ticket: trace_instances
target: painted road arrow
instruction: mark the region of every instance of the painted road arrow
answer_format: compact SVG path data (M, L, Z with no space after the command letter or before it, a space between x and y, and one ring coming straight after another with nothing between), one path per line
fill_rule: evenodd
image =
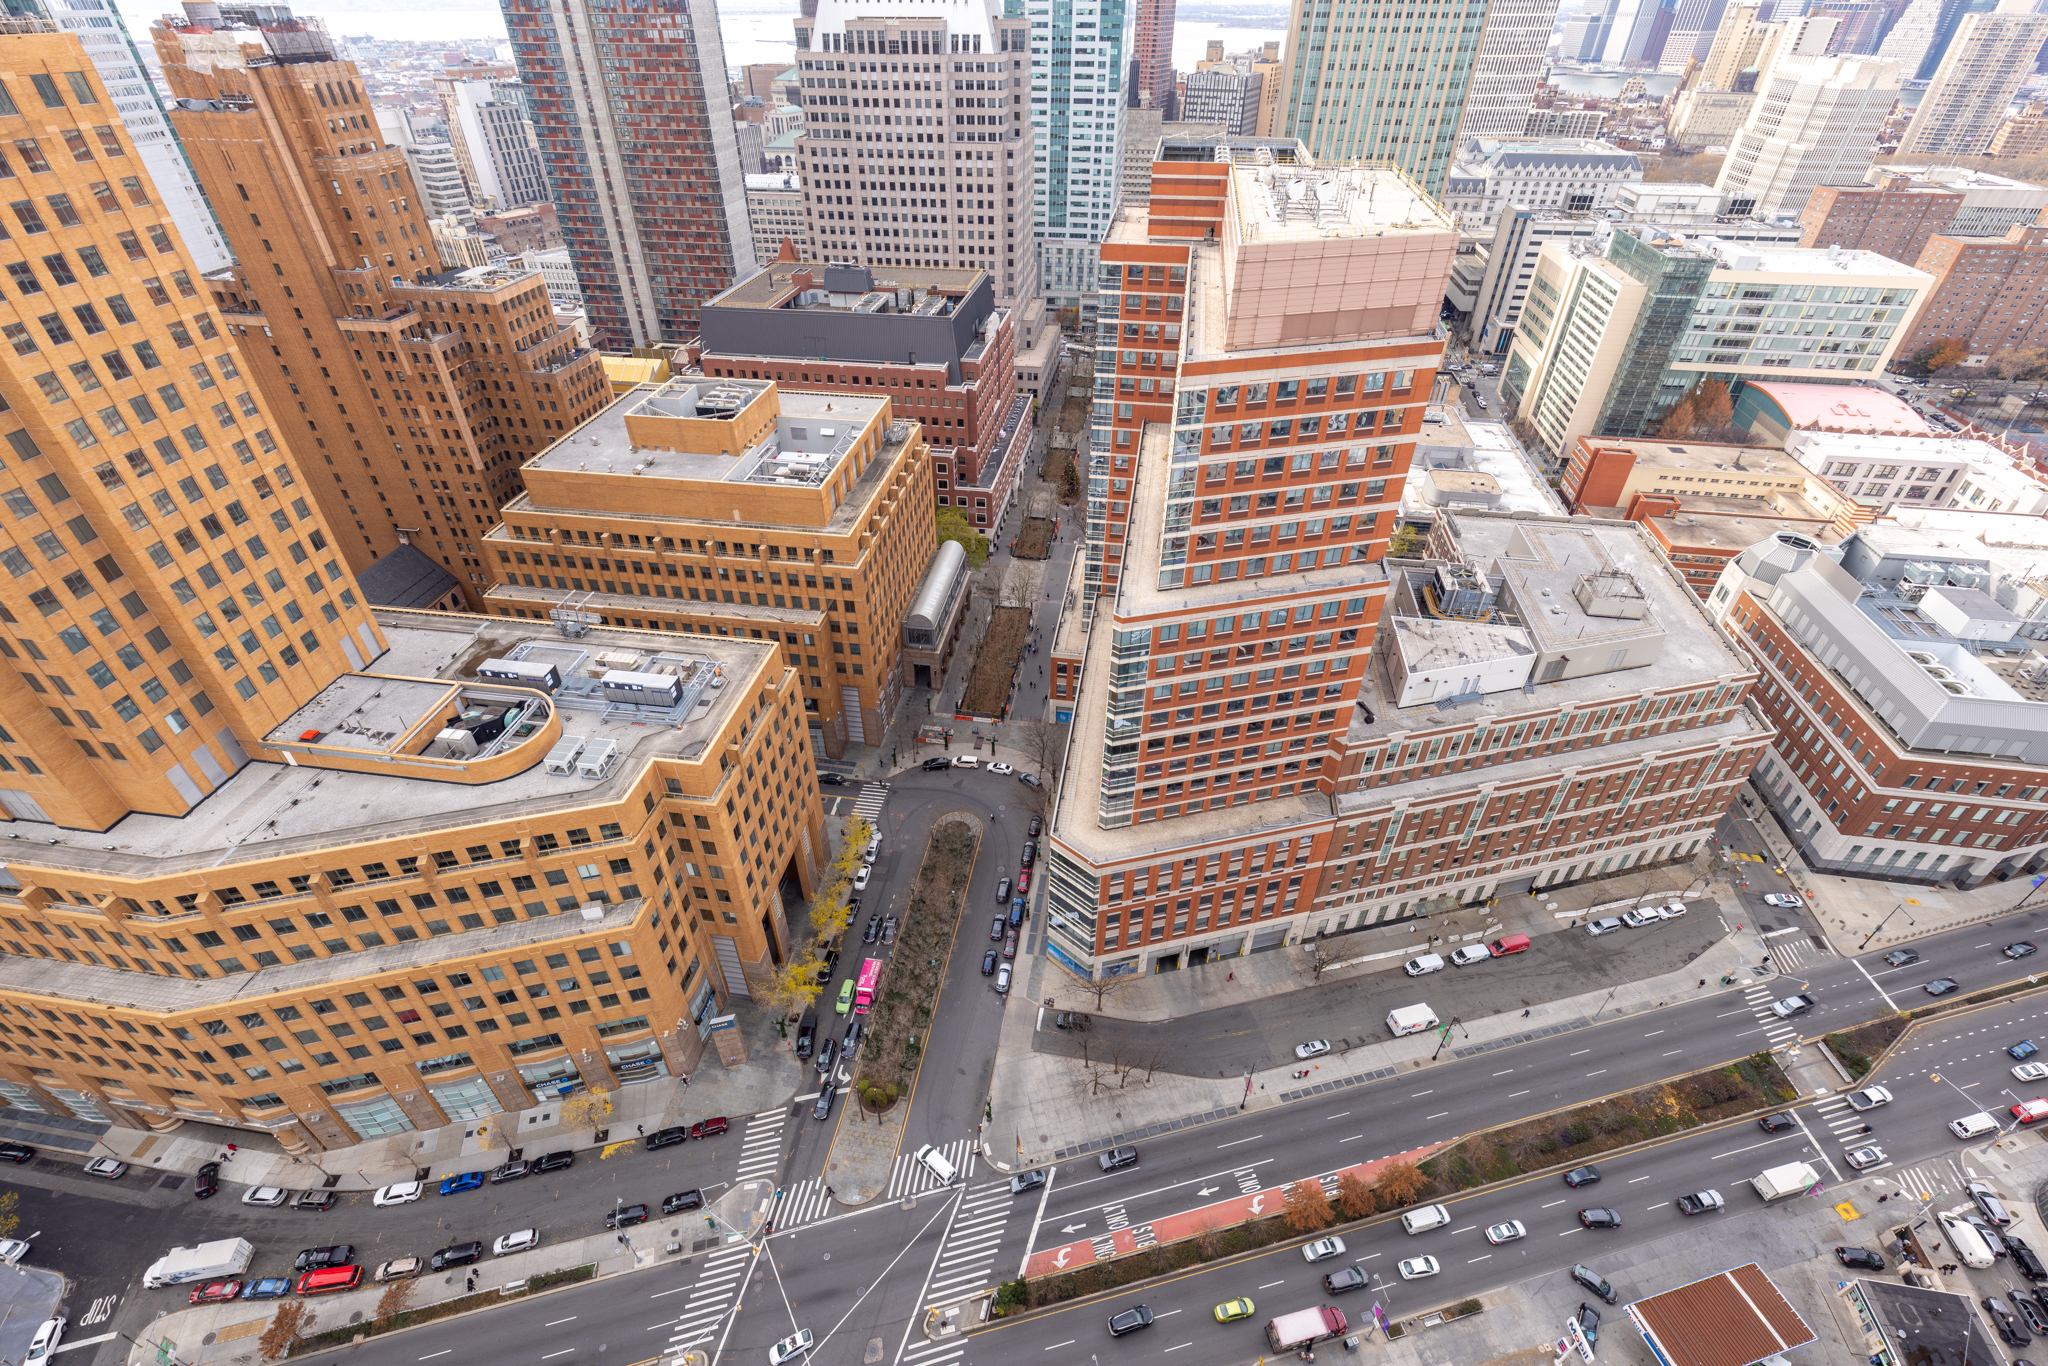
M1064 1234L1072 1234L1085 1228L1085 1224L1072 1224L1062 1227L1060 1231Z

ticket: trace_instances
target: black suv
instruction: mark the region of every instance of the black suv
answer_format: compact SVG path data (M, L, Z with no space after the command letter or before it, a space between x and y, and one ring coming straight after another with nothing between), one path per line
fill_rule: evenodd
M2015 1235L2007 1232L2004 1236L2012 1260L2015 1266L2027 1280L2037 1283L2048 1282L2048 1268L2030 1246Z
M1574 1188L1599 1182L1602 1177L1595 1166L1589 1165L1570 1170L1564 1174L1563 1179L1566 1185Z
M1890 951L1883 956L1883 961L1893 967L1902 967L1920 961L1921 955L1915 950L1908 948L1901 948Z
M1981 1301L2001 1338L2010 1346L2026 1346L2032 1341L2031 1337L2021 1325L2011 1309L1998 1297L1986 1297Z
M795 1048L795 1056L799 1059L809 1059L814 1051L817 1020L816 1012L807 1010L800 1021Z
M344 1244L310 1248L301 1251L294 1260L293 1271L298 1272L351 1264L354 1257L354 1247Z
M1879 1253L1861 1248L1840 1246L1833 1249L1838 1261L1845 1267L1879 1271L1885 1270L1887 1266L1885 1258Z
M1152 1326L1153 1316L1148 1307L1140 1305L1113 1315L1108 1320L1108 1330L1114 1338Z
M880 914L870 914L864 931L863 944L873 944L880 938L881 918Z
M687 1126L676 1126L660 1129L645 1136L643 1146L645 1150L651 1151L685 1142L689 1135Z
M532 1170L538 1174L567 1169L574 1165L574 1151L562 1150L544 1155L532 1164Z
M933 757L925 760L922 765L924 771L939 771L948 769L952 766L949 758L943 757Z
M644 1202L618 1207L607 1213L605 1224L607 1229L615 1230L646 1222L650 1215L649 1208Z
M1333 1294L1363 1288L1368 1282L1368 1278L1361 1268L1353 1266L1344 1268L1324 1276L1323 1281L1326 1291Z
M451 1267L476 1263L482 1258L486 1245L480 1241L472 1241L448 1246L436 1251L430 1258L430 1270L438 1271Z
M1795 1127L1795 1121L1789 1114L1780 1112L1760 1117L1757 1122L1760 1128L1767 1132L1775 1133Z
M208 1198L217 1193L219 1186L219 1162L209 1162L202 1165L195 1174L194 1197L198 1199Z
M1570 1274L1573 1280L1602 1299L1605 1303L1612 1304L1618 1302L1618 1293L1610 1283L1590 1268L1579 1263L1572 1267Z
M24 1163L34 1158L37 1150L29 1145L13 1142L0 1143L0 1158L17 1164Z
M662 1211L665 1215L685 1211L698 1209L703 1206L704 1201L700 1190L692 1189L666 1197L662 1203Z

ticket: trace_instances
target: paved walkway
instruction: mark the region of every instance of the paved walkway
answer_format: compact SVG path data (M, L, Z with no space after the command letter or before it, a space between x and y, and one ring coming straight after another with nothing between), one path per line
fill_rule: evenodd
M65 1277L58 1273L29 1266L0 1265L0 1361L19 1362L24 1358L34 1335L42 1323L55 1314L66 1284ZM77 1337L97 1335L98 1329L86 1328L71 1335Z
M474 1120L430 1130L405 1132L299 1158L286 1153L265 1135L192 1123L166 1134L116 1127L105 1133L91 1152L163 1171L194 1173L202 1163L221 1159L231 1141L239 1149L221 1170L225 1180L252 1186L273 1185L295 1190L326 1186L342 1190L364 1190L414 1178L422 1168L434 1182L454 1173L488 1168L506 1160L504 1143L485 1148ZM743 1116L786 1105L810 1077L807 1067L794 1057L793 1041L780 1039L767 1013L742 1001L734 1010L746 1035L749 1063L729 1070L720 1065L715 1051L707 1051L690 1079L668 1078L611 1092L614 1111L596 1125L562 1125L559 1102L534 1107L508 1117L517 1134L510 1142L530 1157L546 1151L592 1148L637 1139L641 1132L715 1116Z

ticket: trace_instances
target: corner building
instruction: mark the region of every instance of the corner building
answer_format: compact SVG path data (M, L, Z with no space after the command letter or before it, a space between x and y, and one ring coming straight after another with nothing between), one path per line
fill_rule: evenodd
M546 621L586 621L693 637L778 642L814 754L837 758L848 744L876 744L904 684L905 650L915 624L906 619L935 558L931 451L921 423L897 416L894 399L883 394L809 393L755 380L685 377L635 387L524 468L526 487L488 537L494 583L487 598L495 615ZM957 561L951 571L943 596L956 596Z
M38 857L10 862L0 893L0 1092L14 1108L168 1132L188 1120L268 1131L295 1154L537 1106L578 1087L611 1088L689 1071L715 1046L728 1066L744 1062L720 1017L792 947L781 898L816 886L828 853L792 675L770 646L745 639L678 641L640 632L525 624L441 613L382 613L376 628L387 648L367 671L341 674L254 739L255 758L208 800L179 817L134 812L111 834L80 842L58 826L14 822ZM658 701L635 705L601 681L618 666L671 681ZM531 688L493 676L508 660L561 678Z
M304 458L309 483L355 572L404 544L434 558L461 584L469 607L480 608L486 581L478 543L518 487L519 465L604 401L606 389L600 358L555 321L540 272L516 266L446 272L402 148L385 145L354 63L271 58L255 47L224 48L209 31L161 22L151 30L169 84L181 100L171 120L214 205L239 264L206 277L216 306L245 347L254 375Z
M1823 548L1787 532L1747 549L1725 569L1710 601L1760 674L1757 701L1778 732L1756 775L1756 785L1814 870L1973 886L1989 877L2036 871L2048 860L2048 797L2042 737L2048 722L2048 656L2021 633L2023 621L1992 595L2000 569L1983 543L1885 521L1865 526L1839 547Z
M1447 215L1392 169L1330 172L1275 144L1166 141L1148 209L1126 209L1104 247L1090 503L1100 502L1105 590L1088 631L1062 634L1075 730L1048 842L1052 955L1083 977L1184 967L1321 934L1396 923L1436 908L1691 852L1769 736L1742 705L1748 672L1637 526L1444 514L1427 560L1391 564L1384 555L1442 346L1435 315L1457 240ZM1143 328L1182 318L1177 352L1146 353ZM1595 656L1567 643L1589 629L1608 644Z

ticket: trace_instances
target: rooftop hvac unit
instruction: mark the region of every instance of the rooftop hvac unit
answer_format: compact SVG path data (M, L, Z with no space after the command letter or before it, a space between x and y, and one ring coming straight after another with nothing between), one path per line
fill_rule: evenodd
M617 756L617 742L607 738L597 740L588 745L576 763L577 776L586 779L601 779L608 773Z
M641 656L637 651L606 651L597 653L594 661L604 670L632 671L638 666Z
M575 771L576 761L583 751L587 742L583 736L564 735L551 750L544 760L545 771L557 775L568 775Z
M449 728L439 732L433 746L434 757L454 759L467 759L475 756L480 748L473 732L467 729Z

